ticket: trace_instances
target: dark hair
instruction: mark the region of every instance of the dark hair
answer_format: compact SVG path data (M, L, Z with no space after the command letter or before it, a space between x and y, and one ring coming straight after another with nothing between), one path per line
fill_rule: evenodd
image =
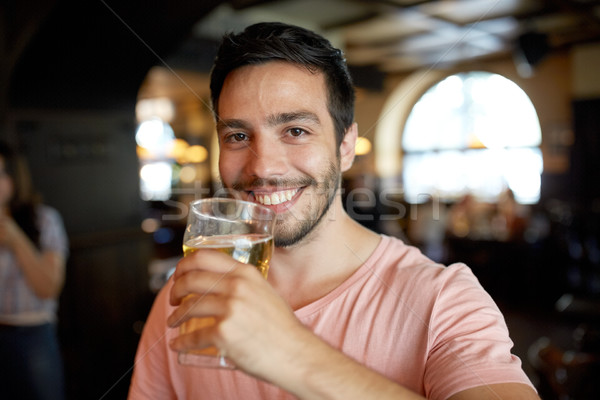
M39 198L33 189L31 178L25 159L5 143L0 142L0 157L4 162L5 172L9 175L13 182L14 192L9 204L10 213L12 217L19 226L38 248L40 232L37 224L36 209L39 202Z
M334 123L338 146L341 142L346 131L354 121L354 105L355 95L353 85L343 54L339 49L334 48L328 40L310 30L287 24L271 22L251 25L239 34L229 33L224 36L213 66L210 85L213 111L218 120L218 102L223 84L228 74L235 69L247 65L255 65L277 60L290 62L305 67L312 72L322 72L325 76L328 93L328 109Z

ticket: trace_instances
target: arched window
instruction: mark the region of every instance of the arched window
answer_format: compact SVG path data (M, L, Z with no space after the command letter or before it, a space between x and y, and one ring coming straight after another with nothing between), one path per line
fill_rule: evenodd
M497 74L477 71L455 74L444 79L427 90L414 106L407 119L402 137L403 161L403 180L406 200L412 203L422 203L434 195L446 200L454 200L469 193L483 201L494 202L503 191L511 188L517 201L523 204L537 203L540 195L540 180L543 164L540 148L541 140L541 130L536 111L526 93L513 82Z

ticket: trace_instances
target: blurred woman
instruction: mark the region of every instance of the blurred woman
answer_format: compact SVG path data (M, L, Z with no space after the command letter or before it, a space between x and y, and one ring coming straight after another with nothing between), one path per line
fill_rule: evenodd
M0 143L0 399L64 399L63 370L56 330L56 311L65 276L65 266L68 249L67 239L61 218L57 211L37 201L24 160L4 144Z

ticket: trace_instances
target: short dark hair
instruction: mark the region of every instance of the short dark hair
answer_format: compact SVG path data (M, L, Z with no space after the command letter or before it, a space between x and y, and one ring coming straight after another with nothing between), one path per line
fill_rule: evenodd
M214 114L218 120L218 102L224 82L228 74L237 68L247 65L255 65L277 60L290 62L305 67L312 72L320 72L324 73L328 94L328 109L334 123L337 143L339 145L354 119L354 104L355 96L353 84L342 51L333 47L327 39L307 29L278 22L252 24L239 34L229 33L224 36L213 65L210 84L212 105Z

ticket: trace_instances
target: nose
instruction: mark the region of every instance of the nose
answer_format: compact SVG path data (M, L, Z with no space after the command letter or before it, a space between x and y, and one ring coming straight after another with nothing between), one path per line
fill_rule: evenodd
M288 159L285 149L283 145L274 140L257 135L252 142L248 150L248 156L246 160L245 171L249 176L265 179L276 177L284 175L287 169Z

